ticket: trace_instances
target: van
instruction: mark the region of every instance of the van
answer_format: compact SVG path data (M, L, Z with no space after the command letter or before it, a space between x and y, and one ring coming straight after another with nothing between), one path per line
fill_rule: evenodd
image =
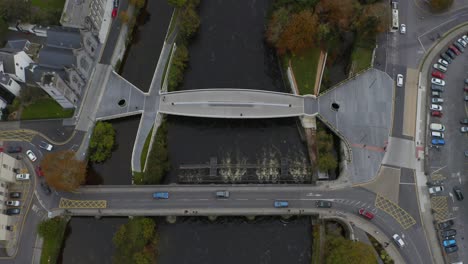
M433 137L444 138L444 133L435 131L431 131L431 136Z
M441 132L445 131L445 126L441 124L435 123L431 123L430 126L430 130L434 131L438 131Z

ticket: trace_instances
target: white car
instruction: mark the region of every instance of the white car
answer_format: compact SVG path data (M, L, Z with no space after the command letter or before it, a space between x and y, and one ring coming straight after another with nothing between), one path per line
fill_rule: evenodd
M468 36L464 35L462 35L462 39L466 42L468 43Z
M437 62L442 65L446 67L450 64L445 60L443 59L439 59Z
M445 81L438 78L431 78L431 83L434 84L442 86L445 86Z
M39 145L39 147L48 151L51 151L53 149L53 145L46 143L48 142L42 141L41 141Z
M431 101L433 104L441 104L445 101L441 98L432 98Z
M30 179L30 175L26 173L22 173L24 174L17 174L16 176L16 180L23 181L28 180Z
M434 68L444 73L447 72L447 68L444 66L436 63L436 64L433 65L433 69Z
M436 194L442 192L444 190L443 186L434 186L429 188L429 193L432 194Z
M400 32L401 34L405 34L406 32L406 25L405 24L401 24L400 28Z
M21 203L20 201L15 200L11 200L9 201L5 201L5 205L8 206L19 207Z
M463 46L465 49L467 45L467 42L461 38L456 41Z
M26 153L29 159L33 162L37 160L37 159L36 155L31 151L33 150L27 150Z
M431 104L430 109L432 111L442 111L442 106L435 104Z
M397 77L397 85L398 87L402 87L403 85L404 79L402 74L398 74Z
M392 237L395 242L400 248L405 246L405 244L401 237L397 234L394 234Z
M467 133L468 131L468 127L464 126L465 127L461 127L460 130L462 133Z

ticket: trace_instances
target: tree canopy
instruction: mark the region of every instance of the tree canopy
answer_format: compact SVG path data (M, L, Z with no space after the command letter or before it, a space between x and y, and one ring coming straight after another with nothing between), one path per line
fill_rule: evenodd
M372 247L359 241L354 241L348 240L340 236L327 236L326 264L340 264L344 263L351 264L358 264L365 263L367 264L378 263Z
M85 182L86 176L86 162L75 159L75 152L68 150L63 151L53 152L46 155L45 156L41 163L41 166L44 172L47 184L57 190L68 191L72 191L76 189Z
M89 145L90 160L94 162L102 162L111 157L112 152L115 142L115 131L111 123L103 122L97 122L94 129Z
M429 3L432 10L436 12L445 10L449 8L453 3L453 0L430 0Z
M318 24L318 20L317 16L313 14L311 10L305 10L293 15L285 26L276 45L278 52L281 54L289 51L293 53L297 53L313 46L317 30Z

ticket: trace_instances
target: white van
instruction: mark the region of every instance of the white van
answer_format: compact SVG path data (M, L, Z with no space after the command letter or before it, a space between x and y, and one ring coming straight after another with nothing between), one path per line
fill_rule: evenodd
M433 137L444 138L444 133L441 132L431 131L431 136Z
M445 126L441 124L435 123L431 123L430 126L430 130L434 131L438 131L441 132L445 131Z

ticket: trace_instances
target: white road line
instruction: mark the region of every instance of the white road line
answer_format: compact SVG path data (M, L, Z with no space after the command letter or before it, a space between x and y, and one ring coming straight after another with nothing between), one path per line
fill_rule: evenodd
M258 198L255 200L264 201L269 199L263 198Z
M249 199L243 198L238 198L235 200L244 201Z
M415 183L411 183L401 182L398 184L409 185L415 185Z

